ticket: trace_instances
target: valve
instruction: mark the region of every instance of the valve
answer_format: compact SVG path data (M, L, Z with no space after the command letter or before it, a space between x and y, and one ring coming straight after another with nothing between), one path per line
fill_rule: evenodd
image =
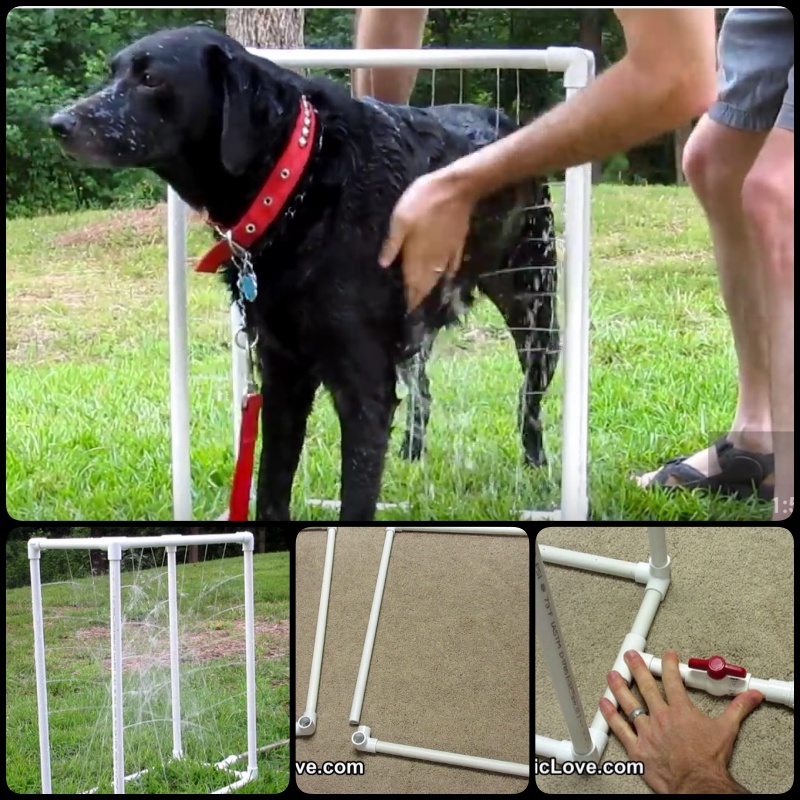
M747 674L746 669L740 666L728 664L722 656L718 655L714 655L708 659L696 658L691 658L687 661L690 669L704 670L713 680L720 680L726 677L745 678Z

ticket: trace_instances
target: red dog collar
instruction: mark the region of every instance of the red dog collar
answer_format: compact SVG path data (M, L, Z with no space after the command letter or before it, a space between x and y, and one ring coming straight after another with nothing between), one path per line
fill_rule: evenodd
M280 214L303 174L310 157L316 129L316 115L313 108L305 96L301 96L299 114L287 147L256 198L241 220L227 234L235 244L246 250L259 239ZM226 238L219 241L196 265L195 270L199 272L216 272L233 254L230 241Z

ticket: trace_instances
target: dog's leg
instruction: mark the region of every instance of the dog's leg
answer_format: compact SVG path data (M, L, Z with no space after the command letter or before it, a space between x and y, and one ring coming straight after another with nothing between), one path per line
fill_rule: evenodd
M312 406L318 382L301 366L268 352L262 355L263 396L262 417L263 439L258 479L257 502L257 520L262 521L284 521L290 519L290 505L292 485L305 437L307 418Z
M400 457L409 460L418 460L424 451L425 435L430 416L431 400L429 380L426 371L426 365L430 356L436 333L431 331L424 336L421 348L413 357L399 367L398 371L401 379L408 390L405 435L400 450Z
M549 204L549 196L545 190L540 203L526 209L519 241L496 273L485 273L479 281L480 288L494 303L503 316L514 340L523 376L519 397L518 420L526 464L533 466L544 466L547 462L543 439L541 419L541 403L556 370L559 354L559 332L556 312L557 270L556 248L553 216Z
M378 361L376 352L366 353L363 345L351 354L355 361L340 365L337 377L328 383L340 422L342 447L341 502L340 521L373 521L380 490L385 456L388 444L392 419L398 403L396 395L396 371L389 359L381 353Z

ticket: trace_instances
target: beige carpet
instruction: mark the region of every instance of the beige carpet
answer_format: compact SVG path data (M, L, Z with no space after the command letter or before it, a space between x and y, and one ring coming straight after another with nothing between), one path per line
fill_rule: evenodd
M530 759L529 668L529 542L527 538L415 533L398 533L394 540L361 721L372 728L372 735L386 741L524 763ZM355 729L348 721L384 540L385 528L338 528L318 707L317 731L313 736L296 738L297 762L358 761L365 765L364 776L296 776L298 787L309 793L428 793L518 793L527 787L528 779L355 750L349 739ZM327 533L309 530L299 533L296 545L296 670L296 713L292 726L305 707L319 601Z
M721 654L730 662L744 666L758 678L794 679L794 550L792 534L782 528L735 527L719 528L667 527L668 551L672 558L672 584L654 622L647 645L648 651L660 655L668 648L676 649L681 659ZM641 603L643 587L631 581L547 564L548 573L568 651L587 717L590 721L606 688L605 678ZM794 715L789 708L765 702L745 720L729 766L734 779L754 793L784 793L793 785ZM646 528L548 528L536 538L540 543L633 561L648 560ZM652 793L641 778L618 776L536 776L536 783L545 793L595 794ZM561 740L568 736L537 642L535 648L535 733ZM694 704L713 717L721 713L729 700L689 689ZM613 733L603 760L628 760L624 750Z

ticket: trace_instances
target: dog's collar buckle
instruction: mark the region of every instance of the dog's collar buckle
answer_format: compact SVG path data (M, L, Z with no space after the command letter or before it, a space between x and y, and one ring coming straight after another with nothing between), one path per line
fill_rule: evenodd
M300 107L295 126L287 146L259 193L241 220L231 230L223 231L209 220L209 224L213 225L223 237L196 265L195 270L199 272L215 272L226 262L237 256L241 259L243 252L249 254L249 249L281 214L304 173L313 149L309 144L314 141L317 123L317 116L309 100L303 95L300 100Z

